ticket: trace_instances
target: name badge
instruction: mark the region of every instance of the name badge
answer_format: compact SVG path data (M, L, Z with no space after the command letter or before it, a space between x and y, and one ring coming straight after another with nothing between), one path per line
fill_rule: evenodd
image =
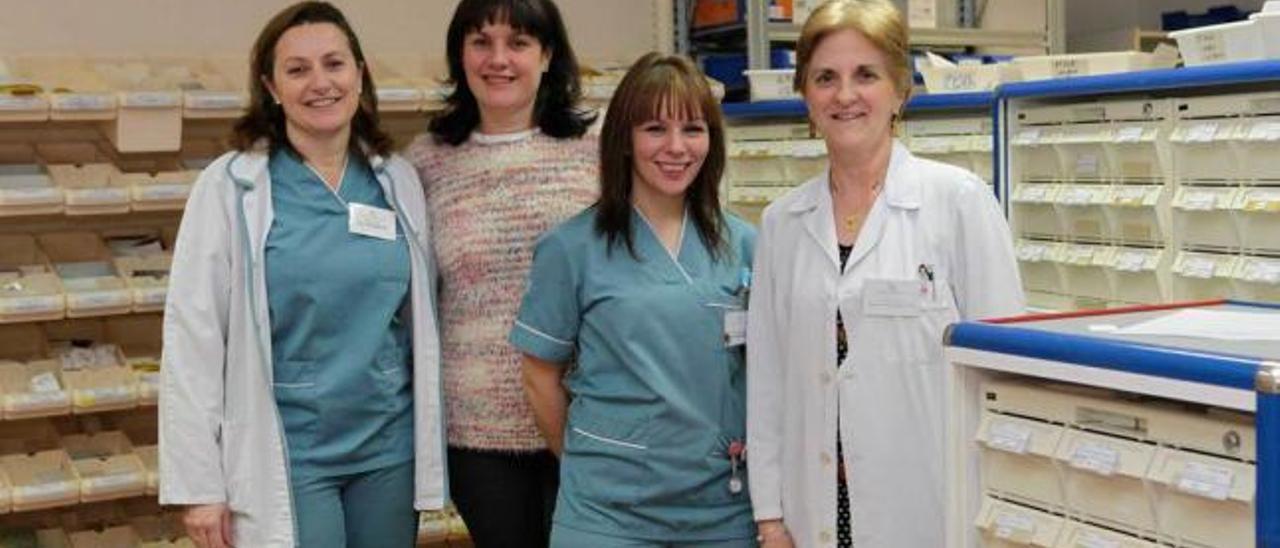
M734 347L743 345L746 341L747 323L747 314L746 310L734 309L724 311L724 330L723 337L726 347Z
M396 218L393 211L364 204L352 203L349 206L349 232L355 234L387 240L396 240Z
M923 285L918 280L900 280L870 279L865 282L863 290L863 309L865 314L869 316L918 317L922 312L924 298L928 292L928 287Z

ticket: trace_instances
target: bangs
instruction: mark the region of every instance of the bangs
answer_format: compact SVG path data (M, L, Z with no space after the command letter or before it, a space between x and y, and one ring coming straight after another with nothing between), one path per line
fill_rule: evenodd
M486 25L506 24L518 32L534 36L545 46L549 43L552 26L548 14L533 2L514 0L498 0L465 15L460 22L465 33L478 32Z
M659 66L648 72L645 76L634 88L634 100L627 110L626 117L632 126L651 120L661 119L665 117L684 120L706 120L708 107L705 103L710 94L709 89L699 77L687 74L671 66Z

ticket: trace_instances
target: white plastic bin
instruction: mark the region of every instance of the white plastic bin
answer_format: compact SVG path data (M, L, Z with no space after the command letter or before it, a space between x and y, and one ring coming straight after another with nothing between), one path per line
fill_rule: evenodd
M798 185L807 180L822 174L828 169L828 162L825 141L818 139L789 140L790 153L786 160L787 182Z
M1109 233L1105 210L1112 202L1112 189L1110 185L1098 184L1065 184L1060 187L1054 202L1054 208L1060 219L1060 226L1064 235L1079 239L1103 239L1111 237Z
M1163 183L1167 177L1159 150L1158 143L1161 136L1160 126L1155 123L1128 122L1116 125L1108 133L1108 141L1105 146L1108 162L1112 170L1111 177L1119 182L1140 184Z
M981 448L981 476L985 492L1051 509L1057 509L1063 504L1062 483L1052 458L1064 431L1061 426L1050 423L984 411L976 438Z
M760 69L756 70L747 70L743 71L749 82L749 93L751 102L790 99L800 99L799 93L793 90L793 84L795 69Z
M1137 537L1077 522L1066 522L1058 543L1057 548L1159 548L1159 545Z
M1254 19L1199 27L1170 32L1169 37L1176 40L1186 66L1192 66L1263 59L1265 55L1263 45L1262 28Z
M1108 181L1113 177L1104 145L1109 144L1111 136L1104 124L1076 124L1064 126L1056 141L1058 147L1061 152L1062 166L1067 180L1086 183Z
M1115 250L1109 273L1115 301L1127 304L1155 304L1168 302L1171 296L1170 271L1172 254L1161 248L1144 248L1120 247Z
M1231 209L1236 202L1240 189L1228 187L1214 187L1210 186L1196 187L1185 186L1178 189L1172 202L1172 213L1175 233L1181 240L1181 246L1191 246L1233 248L1240 246L1240 239L1237 233Z
M1259 184L1267 184L1280 185L1280 116L1264 116L1241 122L1240 140L1239 145L1243 160L1241 177Z
M1063 526L1063 519L1048 513L998 500L989 497L984 499L975 524L983 538L983 545L987 548L1042 547L1047 548L1055 546Z
M1239 179L1243 171L1233 143L1240 135L1240 122L1223 119L1181 120L1173 131L1169 139L1174 153L1173 160L1175 175L1182 182L1233 184Z
M1058 265L1066 282L1067 293L1077 298L1079 308L1094 308L1094 301L1098 301L1096 307L1101 307L1112 298L1111 286L1107 276L1114 258L1115 248L1101 245L1066 243Z
M1011 194L1012 208L1012 224L1015 235L1053 237L1062 233L1054 206L1060 186L1055 184L1029 183L1020 183L1013 187Z
M1235 277L1237 284L1236 296L1248 300L1274 302L1280 302L1280 258L1274 258L1250 256L1242 256L1239 260L1239 265Z
M1162 536L1166 540L1183 545L1189 541L1196 546L1220 548L1233 548L1253 545L1255 537L1254 516L1254 500L1256 492L1256 477L1254 465L1170 448L1161 448L1156 451L1148 476L1155 491Z
M1154 531L1156 521L1143 486L1147 470L1155 451L1155 446L1126 439L1076 430L1067 430L1055 456L1064 470L1066 499L1072 513L1119 530L1146 533Z
M1028 290L1051 293L1064 293L1066 284L1056 263L1062 258L1063 243L1021 239L1016 242L1015 250L1024 287Z
M786 159L790 152L789 145L783 141L741 141L728 143L728 178L734 185L743 184L747 185L760 184L767 185L787 183L789 179L786 168Z
M1172 266L1174 295L1174 300L1199 300L1228 298L1232 296L1234 288L1232 282L1235 278L1240 259L1237 255L1209 252L1179 251Z
M1169 204L1173 193L1170 186L1162 185L1118 185L1112 188L1111 198L1105 209L1109 226L1109 233L1121 243L1157 244L1162 243L1165 238Z
M1010 163L1016 170L1012 177L1015 182L1055 182L1063 179L1064 174L1058 152L1054 146L1059 137L1059 130L1048 127L1024 127L1014 132L1010 144Z
M1245 249L1273 254L1280 253L1280 187L1248 187L1240 189L1232 208L1238 221L1242 245Z

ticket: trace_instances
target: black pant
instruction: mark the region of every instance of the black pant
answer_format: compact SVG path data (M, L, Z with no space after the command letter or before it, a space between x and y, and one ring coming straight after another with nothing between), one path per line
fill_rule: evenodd
M448 447L448 462L450 490L454 502L469 531L476 548L544 548L548 545L551 523L559 481L559 461L549 450L533 453L513 453Z

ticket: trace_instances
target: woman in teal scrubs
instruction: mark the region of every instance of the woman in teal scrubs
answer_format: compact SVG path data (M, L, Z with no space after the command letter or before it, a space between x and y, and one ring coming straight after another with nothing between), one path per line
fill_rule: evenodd
M537 245L528 288L509 340L524 354L524 382L540 428L561 458L561 487L554 515L551 545L561 547L655 546L753 546L755 533L746 487L743 440L745 436L744 312L755 231L748 224L720 210L717 189L725 162L724 134L718 105L700 72L684 57L651 53L638 60L621 82L608 108L601 137L601 200L547 234Z

